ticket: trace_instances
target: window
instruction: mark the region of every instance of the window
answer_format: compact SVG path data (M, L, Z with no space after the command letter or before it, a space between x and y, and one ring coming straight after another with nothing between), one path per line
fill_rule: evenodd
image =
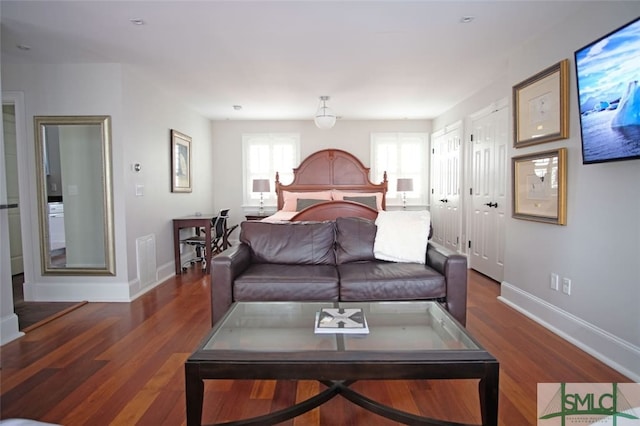
M275 183L275 176L278 171L280 183L287 184L293 181L293 168L299 164L299 144L300 138L299 134L273 133L275 134L243 134L243 165L244 175L243 179L244 197L244 206L258 206L260 201L260 193L252 192L254 179L270 179L270 192L262 194L265 206L276 206Z
M396 193L397 178L413 178L413 190L406 193L407 204L414 205L427 205L429 168L428 149L428 133L371 133L371 173L372 181L377 182L381 181L386 170L389 183L387 197L387 205L402 205L402 194Z

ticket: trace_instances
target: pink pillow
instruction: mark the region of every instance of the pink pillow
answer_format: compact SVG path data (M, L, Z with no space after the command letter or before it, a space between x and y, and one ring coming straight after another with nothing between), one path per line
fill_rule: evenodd
M355 197L372 196L376 196L376 203L378 211L382 210L382 198L383 194L380 192L371 193L367 192L346 192L338 190L333 190L333 200L344 200L344 197Z
M326 200L328 201L332 200L332 193L331 189L326 191L308 192L295 192L283 191L283 199L284 201L282 211L294 212L297 211L297 201L299 198L306 199Z

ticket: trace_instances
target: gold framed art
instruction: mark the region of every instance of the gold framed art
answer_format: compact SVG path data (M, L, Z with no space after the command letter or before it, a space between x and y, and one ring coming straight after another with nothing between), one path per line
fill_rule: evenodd
M512 158L513 192L513 218L529 220L561 225L566 225L566 214L567 148L559 149L519 156Z
M171 132L171 171L172 175L171 182L171 192L192 192L191 177L191 137L172 129Z
M565 59L513 87L514 125L514 147L516 148L569 138L568 101L569 89L568 85L569 63L568 59Z

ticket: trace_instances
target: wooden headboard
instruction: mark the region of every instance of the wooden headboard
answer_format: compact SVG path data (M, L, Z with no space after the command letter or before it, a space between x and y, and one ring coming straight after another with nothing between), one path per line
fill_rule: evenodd
M279 180L279 174L276 173L275 189L277 196L278 210L282 209L284 204L283 191L298 192L324 191L333 189L345 191L369 193L382 192L382 209L386 208L387 176L386 171L381 184L373 184L369 179L369 168L365 167L360 160L346 151L335 149L326 149L315 152L303 160L297 168L293 169L294 178L292 183L288 185L281 184Z

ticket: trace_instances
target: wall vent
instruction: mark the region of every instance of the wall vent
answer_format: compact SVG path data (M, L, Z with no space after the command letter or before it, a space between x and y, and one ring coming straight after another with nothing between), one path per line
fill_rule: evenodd
M156 250L155 234L151 234L136 239L137 271L139 283L141 288L157 281Z

